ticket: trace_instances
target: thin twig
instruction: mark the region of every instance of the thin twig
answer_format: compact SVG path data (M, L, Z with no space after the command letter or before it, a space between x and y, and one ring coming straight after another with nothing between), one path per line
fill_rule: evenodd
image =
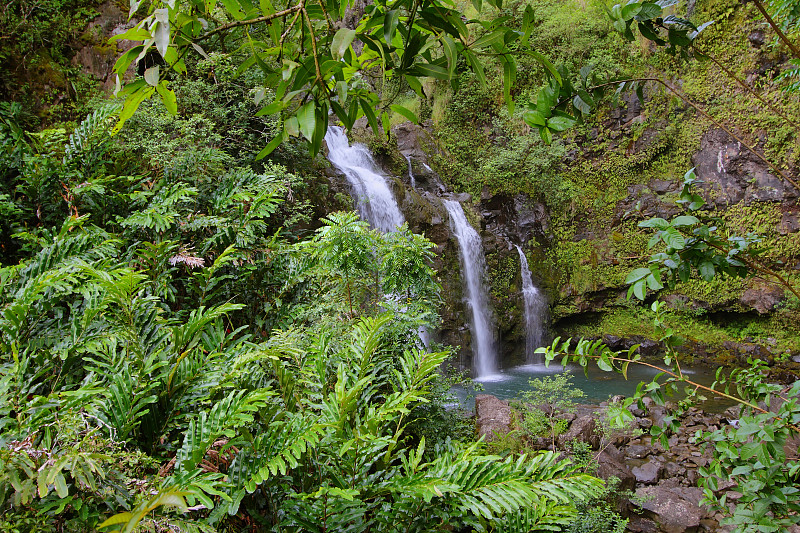
M758 9L781 40L789 47L796 58L800 59L800 51L788 38L767 12L762 4L759 0L753 0Z

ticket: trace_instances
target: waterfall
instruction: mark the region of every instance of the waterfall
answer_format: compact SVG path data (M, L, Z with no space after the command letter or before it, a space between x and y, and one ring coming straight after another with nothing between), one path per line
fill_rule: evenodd
M410 181L410 182L412 189L415 189L416 187L415 179L412 168L412 164L411 157L409 156L405 156L408 164L408 174Z
M355 144L351 146L343 128L336 126L330 126L325 137L329 152L327 157L335 167L345 175L352 188L361 218L366 221L374 228L383 233L392 232L405 221L398 204L385 179L381 174L370 152L364 145ZM423 347L427 348L431 343L430 333L425 326L419 326L416 332ZM409 158L409 174L414 182Z
M465 288L465 300L470 309L470 325L472 337L473 365L477 379L485 378L497 373L498 367L494 335L494 322L489 305L488 295L484 282L486 275L486 266L481 239L477 232L469 223L459 202L450 200L442 200L450 216L450 226L459 244L463 283Z
M548 309L547 303L541 292L533 283L527 259L520 246L515 245L520 257L524 304L524 314L526 330L526 358L529 363L542 362L541 360L537 361L533 351L543 345L545 326Z
M386 180L381 174L370 152L365 145L356 143L351 146L343 128L336 126L330 126L326 134L325 139L329 150L328 158L335 167L345 175L352 188L361 218L369 223L373 227L384 233L391 232L404 223L404 218Z

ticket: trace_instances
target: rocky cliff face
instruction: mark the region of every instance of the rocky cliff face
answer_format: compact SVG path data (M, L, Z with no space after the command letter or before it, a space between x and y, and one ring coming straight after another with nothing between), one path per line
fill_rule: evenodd
M572 333L574 325L602 315L612 309L625 309L627 287L623 281L632 264L615 242L627 238L637 221L651 217L671 218L682 211L675 202L681 187L681 178L652 180L627 186L605 221L577 223L573 235L564 235L545 203L525 194L493 193L485 187L479 197L451 192L444 178L431 169L437 148L428 131L407 123L394 128L388 143L374 143L379 160L393 180L394 193L412 229L425 235L437 245L436 267L443 290L442 324L438 339L460 348L462 366L471 366L470 336L462 294L457 244L450 231L448 217L440 199L449 197L459 200L482 238L489 271L490 292L496 317L503 365L524 361L524 325L519 258L513 245L520 245L527 255L537 284L546 291L553 306L556 332ZM712 212L745 219L757 212L768 222L778 223L767 232L800 243L796 190L771 174L768 167L719 130L712 129L703 134L699 149L691 158ZM701 290L667 291L660 296L678 311L713 316L724 320L752 319L767 316L784 306L784 290L757 278ZM743 361L749 356L773 359L784 349L775 345L775 339L744 337L740 339L689 339L685 353L723 362ZM629 161L648 161L664 147L658 124L644 130L628 150ZM576 264L570 273L553 266L552 255L564 245L586 245L590 253L574 259ZM658 353L658 345L648 338L646 332L598 331L597 337L605 333L613 345L625 346L634 341L652 346L651 353ZM623 134L628 126L644 120L638 100L609 118ZM578 268L590 273L592 282L582 284L575 279ZM791 246L783 260L800 266ZM356 136L367 141L372 137L363 130Z

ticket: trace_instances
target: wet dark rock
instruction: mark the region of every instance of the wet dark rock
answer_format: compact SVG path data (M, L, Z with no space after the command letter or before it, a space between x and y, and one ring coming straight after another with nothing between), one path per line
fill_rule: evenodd
M633 490L636 483L636 479L628 465L626 463L623 455L614 445L610 445L601 450L596 457L597 465L597 470L596 475L600 478L606 480L612 477L616 477L620 480L619 485L619 490Z
M573 441L582 442L588 444L595 450L599 448L600 442L600 438L594 417L589 416L581 416L574 420L566 432L559 436L559 443L562 447Z
M757 49L764 45L766 36L764 31L760 30L754 30L748 34L747 38L751 45Z
M664 465L659 461L655 459L652 459L639 467L634 467L632 470L638 484L644 484L651 485L656 483L663 477L664 471Z
M781 201L785 199L797 197L797 192L780 178L772 174L766 164L720 129L713 129L706 133L701 140L701 149L693 157L697 175L704 183L704 193L708 200L719 208L725 208L741 202L748 206L755 201Z

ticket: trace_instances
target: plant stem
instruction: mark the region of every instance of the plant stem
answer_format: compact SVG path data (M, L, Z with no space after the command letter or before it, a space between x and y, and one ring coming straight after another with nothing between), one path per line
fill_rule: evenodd
M228 31L233 28L252 25L263 22L267 22L294 12L299 12L303 7L303 3L300 4L279 12L268 15L246 20L236 21L223 25L197 38L196 41L202 41L216 34Z
M764 104L768 109L780 117L797 130L800 131L800 124L792 120L776 107L765 100L760 94L738 77L731 71L723 65L715 58L695 45L694 49L701 54L707 57L729 77L738 83L743 88Z
M778 36L790 49L796 58L800 59L800 50L790 41L777 24L766 11L760 0L753 0L758 9Z

